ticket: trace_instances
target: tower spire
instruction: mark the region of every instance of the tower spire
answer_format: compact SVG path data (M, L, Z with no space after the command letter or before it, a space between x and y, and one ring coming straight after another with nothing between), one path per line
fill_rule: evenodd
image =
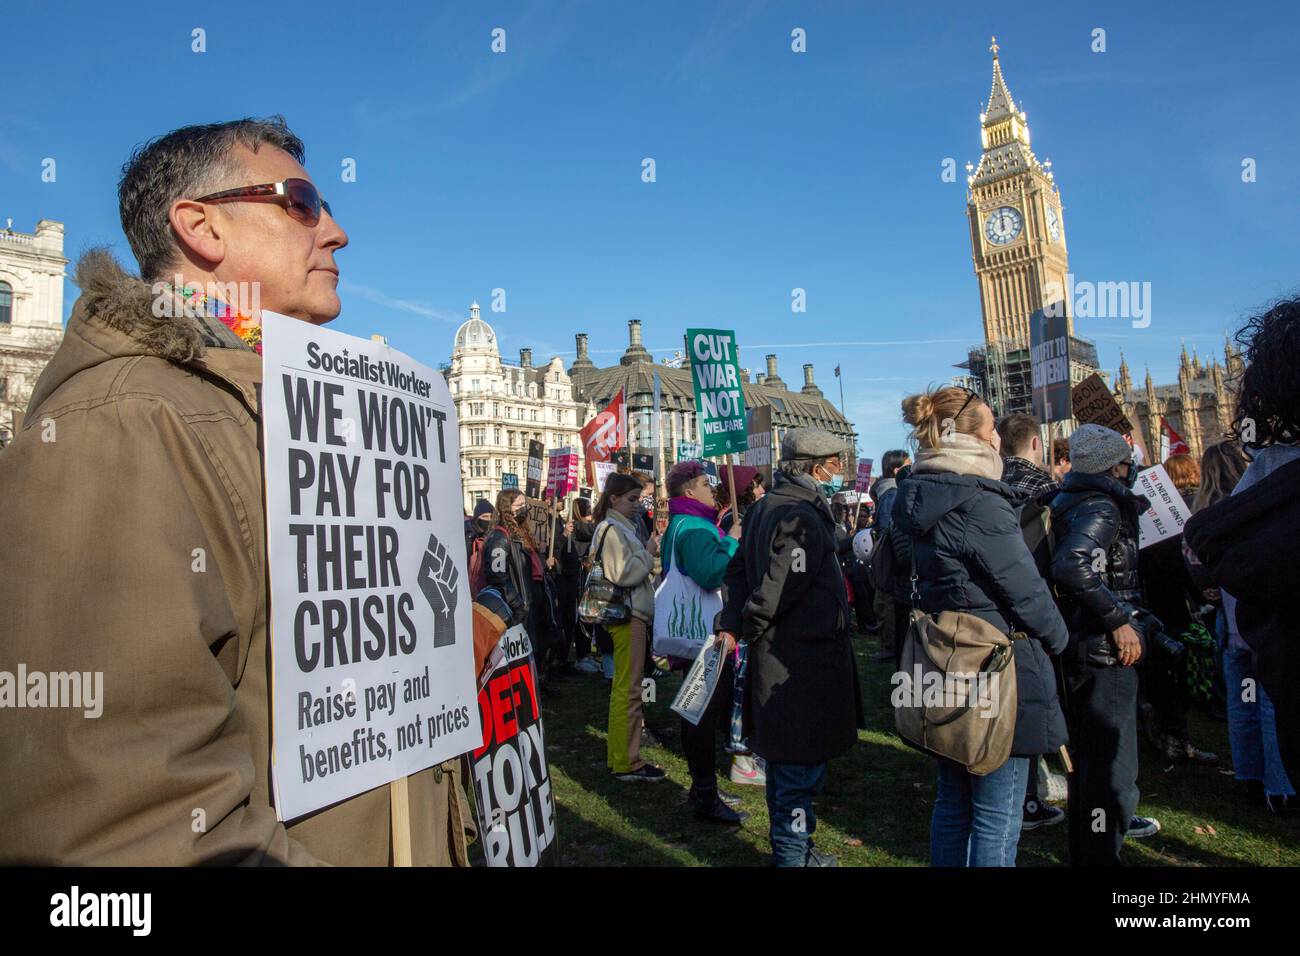
M1016 107L1002 73L998 53L1000 48L994 36L990 49L993 53L993 74L991 90L982 118L982 122L986 128L1011 117L1021 118L1020 112Z

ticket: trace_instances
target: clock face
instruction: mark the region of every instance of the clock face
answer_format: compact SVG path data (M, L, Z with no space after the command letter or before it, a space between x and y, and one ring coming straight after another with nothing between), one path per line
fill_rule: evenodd
M1061 228L1059 215L1054 207L1048 206L1046 215L1048 231L1051 239L1054 243L1060 240L1061 232Z
M985 228L986 236L990 242L999 245L1010 243L1020 235L1022 228L1022 218L1018 211L1010 207L1000 207L992 212L986 219Z

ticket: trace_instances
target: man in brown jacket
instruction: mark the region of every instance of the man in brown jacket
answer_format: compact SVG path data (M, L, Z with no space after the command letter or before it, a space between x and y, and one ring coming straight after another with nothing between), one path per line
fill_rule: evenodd
M0 849L0 862L107 864L387 865L393 861L388 785L285 824L276 821L271 788L267 570L262 464L259 449L260 341L256 325L235 314L241 301L320 325L340 312L334 253L348 242L302 167L303 145L280 118L181 128L136 150L118 188L122 221L144 281L128 274L103 249L87 253L75 271L80 292L62 343L35 388L21 432L0 457ZM463 866L474 827L461 784L460 760L450 760L409 778L413 863ZM73 672L87 693L102 673L102 698L95 707L68 707ZM3 676L22 669L26 685L10 682L10 700L4 701Z

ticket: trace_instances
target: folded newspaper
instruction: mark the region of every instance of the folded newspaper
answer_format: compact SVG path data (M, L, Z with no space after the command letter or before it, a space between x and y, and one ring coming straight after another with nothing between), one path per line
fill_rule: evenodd
M710 633L693 662L670 708L693 725L698 725L717 687L725 659L715 634Z

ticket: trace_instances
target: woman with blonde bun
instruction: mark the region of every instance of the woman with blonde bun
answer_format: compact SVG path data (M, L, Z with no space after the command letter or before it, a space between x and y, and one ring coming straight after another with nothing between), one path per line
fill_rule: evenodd
M1013 640L1016 669L1016 724L1011 756L1001 768L982 776L972 775L961 765L939 758L937 788L931 827L931 864L937 866L1015 866L1030 756L1056 751L1067 738L1049 654L1059 654L1068 642L1067 628L1023 540L1016 509L1020 496L1000 480L1003 468L993 413L975 392L951 385L907 397L902 403L903 418L911 427L917 450L912 476L900 486L894 513L894 527L910 541L919 609L925 612L960 611L980 617L1004 633L1021 632L1028 638Z

